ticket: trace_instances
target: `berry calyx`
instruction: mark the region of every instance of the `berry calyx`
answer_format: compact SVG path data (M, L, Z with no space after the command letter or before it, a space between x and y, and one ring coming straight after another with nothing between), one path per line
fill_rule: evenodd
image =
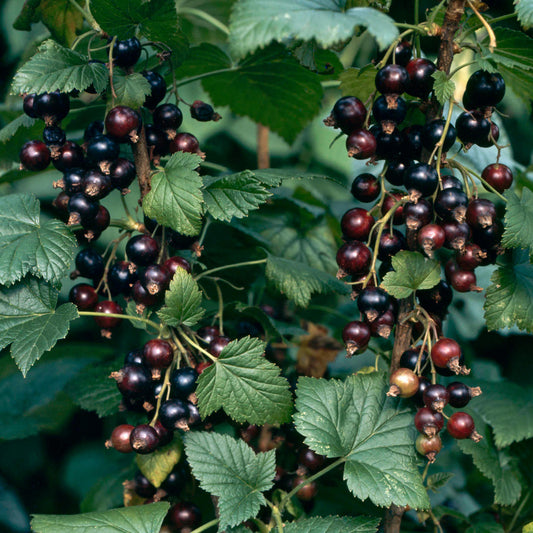
M483 438L480 434L476 432L474 420L472 418L468 413L462 412L455 412L447 421L446 429L451 436L456 439L462 439L471 438L474 442L478 442Z
M444 426L444 418L442 414L427 407L423 407L418 410L415 416L414 421L416 429L428 437L434 437Z
M371 338L371 332L369 326L365 322L359 321L350 321L343 329L342 334L342 338L346 348L347 355L350 357L365 350Z
M443 385L437 384L433 384L426 388L423 394L423 399L425 406L431 408L431 409L440 413L447 404L449 399L449 394L447 390Z
M387 396L407 398L412 396L417 392L419 384L419 377L412 371L405 368L399 368L390 376L390 383L391 387L387 393Z
M326 126L330 126L336 128L340 128L343 133L349 135L354 131L361 128L365 121L367 112L365 107L361 101L357 98L352 96L348 96L340 99L336 102L330 115L324 122Z
M137 426L131 431L130 440L131 445L134 451L139 454L148 454L156 450L159 444L159 437L157 431L151 426L147 424L142 424Z
M417 452L424 456L428 459L429 463L434 463L436 456L442 448L442 443L440 438L438 434L432 437L427 437L426 435L420 434L416 440L415 445Z

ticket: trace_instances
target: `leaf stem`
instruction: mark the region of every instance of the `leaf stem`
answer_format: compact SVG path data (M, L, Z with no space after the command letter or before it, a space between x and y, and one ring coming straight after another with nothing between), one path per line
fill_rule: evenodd
M278 533L283 533L284 529L284 526L280 510L278 507L267 500L267 504L268 504L272 511L272 515L275 521L277 530L278 530Z
M219 521L218 517L217 519L212 520L201 526L191 531L191 533L200 533L205 531L208 529L213 527L217 525Z
M324 80L326 81L321 81L321 85L323 89L334 88L335 88L339 87L341 83L340 80Z
M100 27L94 18L91 13L78 4L76 0L69 0L69 2L72 6L81 13L88 24L97 31L100 32L102 31Z
M194 279L197 281L203 277L222 270L241 267L245 266L249 266L261 264L266 263L267 259L263 259L238 263L227 265L222 266L207 270L197 275Z
M512 531L525 505L530 497L533 491L529 490L524 497L513 516L513 517L507 529L508 533Z
M230 31L228 27L223 23L211 15L206 12L202 10L190 7L180 7L179 10L179 14L183 14L188 15L195 16L207 22L221 31L227 35L229 35Z
M200 80L206 78L220 74L222 74L239 70L240 67L234 66L235 67L230 67L216 70L188 78L176 84L177 88Z
M198 344L186 334L182 328L178 328L178 330L180 334L187 342L189 344L205 355L215 363L218 359L208 352Z
M489 36L489 48L490 52L493 52L497 45L495 33L490 25L487 21L480 13L475 6L471 1L472 0L467 0L467 4L477 17L480 21L486 30Z
M89 311L78 311L79 316L95 316L124 319L132 321L138 321L143 322L152 327L159 333L161 330L161 325L154 322L148 319L131 315L118 314L112 313L104 313Z
M447 116L442 135L437 144L438 145L436 166L436 170L438 175L439 185L441 181L441 172L440 174L442 156L444 143L449 129L452 117L453 109L453 103L454 101L452 96L449 101L449 107ZM429 164L433 163L430 159Z

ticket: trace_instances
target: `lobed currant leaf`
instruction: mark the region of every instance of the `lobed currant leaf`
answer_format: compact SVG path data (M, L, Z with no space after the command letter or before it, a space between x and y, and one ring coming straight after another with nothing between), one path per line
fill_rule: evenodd
M517 13L518 19L524 29L530 29L533 25L533 2L530 0L514 0L515 12Z
M134 109L143 105L146 97L151 91L151 87L146 78L139 73L124 74L117 69L113 73L113 86L115 91L116 97L115 101L109 103L109 107L113 107L119 105L130 107Z
M437 70L431 75L434 79L433 91L439 103L442 105L446 104L453 96L455 91L456 86L454 81L448 78L447 74L441 70Z
M356 517L341 517L335 516L319 517L314 517L302 519L287 524L284 529L284 533L375 533L379 525L380 519L362 516Z
M508 201L506 205L505 222L505 230L502 237L502 245L508 248L520 248L525 249L529 248L530 254L533 254L533 192L527 188L523 188L521 198L518 197L516 193L511 190L505 191L505 196Z

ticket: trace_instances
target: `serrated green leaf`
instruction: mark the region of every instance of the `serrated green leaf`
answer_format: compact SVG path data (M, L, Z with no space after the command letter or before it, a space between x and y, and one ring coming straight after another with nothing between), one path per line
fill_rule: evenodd
M165 306L158 313L159 318L168 325L176 327L181 325L190 326L194 326L202 317L205 311L202 307L202 293L192 275L185 271L184 269L178 268L171 281L169 289L165 294Z
M134 109L143 105L146 96L151 93L151 87L147 79L140 73L136 73L126 74L116 69L113 73L113 86L117 97L114 101L113 105L122 105L130 107Z
M491 285L487 288L484 306L486 323L489 330L511 327L515 325L520 329L533 333L533 265L529 262L528 251L514 251L513 256L513 264L509 266L501 266L493 274L491 278Z
M533 88L533 71L528 71L507 67L499 63L497 71L503 76L507 89L512 91L517 97L519 97L528 110L531 111Z
M345 3L332 0L296 0L289 2L282 0L239 0L234 6L230 21L230 46L239 58L259 48L264 47L274 40L281 42L290 38L308 41L313 39L325 48L352 37L356 27L364 27L376 40L381 50L393 42L399 33L390 17L374 9L362 7L344 10Z
M350 288L344 283L327 273L302 263L268 254L266 266L266 277L273 282L280 292L300 306L305 308L309 303L313 293L317 293L338 292L342 294L348 294Z
M171 156L164 169L157 172L152 176L151 189L143 201L143 209L148 216L157 220L159 224L169 227L185 235L197 235L201 229L202 219L202 180L195 170L202 160L198 155L182 152L177 152Z
M180 437L176 432L172 441L167 445L158 449L153 453L141 455L137 454L135 461L142 474L158 489L180 460L183 452L183 445Z
M0 143L4 143L14 136L20 128L30 128L36 123L36 119L30 117L25 114L23 114L7 124L0 130Z
M28 278L8 288L0 286L0 350L11 344L11 355L24 376L41 355L52 348L58 340L65 337L69 329L70 321L76 319L78 315L76 307L70 303L64 304L56 309L58 292L41 280L33 278Z
M476 425L476 431L482 435L483 439L477 443L469 439L457 440L458 445L463 452L471 456L475 465L481 472L485 476L490 479L494 487L494 503L501 505L512 505L517 502L521 494L520 474L516 464L512 461L508 452L503 450L498 451L495 446L488 426L480 421L479 419L475 419Z
M433 91L439 103L443 105L449 101L453 96L455 91L456 86L454 80L448 79L448 75L444 72L440 70L436 70L432 75L434 79Z
M376 91L375 82L375 78L377 71L376 67L373 65L368 65L362 68L349 68L340 74L339 78L341 82L340 86L343 96L354 96L360 99L363 103L367 102L371 95Z
M413 444L414 432L411 411L401 407L399 401L386 396L387 380L384 374L375 372L370 374L350 376L345 381L310 378L303 377L298 380L295 421L297 430L305 437L305 443L313 450L330 458L345 458L344 478L349 488L357 498L364 500L368 498L377 506L408 505L415 509L425 509L429 507L429 500L417 467L417 461Z
M204 417L221 408L235 421L261 425L268 423L274 424L288 421L292 410L292 399L287 380L280 375L280 368L263 357L266 344L257 338L244 337L244 338L230 342L223 350L219 358L201 374L198 380L197 394L200 413Z
M530 50L533 46L533 39L523 32L501 27L495 27L494 32L498 46L490 53L485 56L494 60L497 65L504 65L510 68L529 70L533 69L533 57ZM488 36L483 43L484 47L488 45Z
M229 222L233 217L240 218L247 216L248 212L259 208L271 195L256 179L247 176L243 172L239 173L215 178L204 179L204 200L207 206L207 209L213 218Z
M515 12L517 13L518 19L521 24L523 28L527 30L533 26L533 0L514 0Z
M166 501L147 505L142 505L125 508L114 509L103 512L96 512L74 515L34 515L31 524L33 533L85 533L89 531L94 531L100 533L145 533L153 533L159 531L170 506Z
M315 517L298 520L287 524L284 529L284 533L374 533L379 525L381 519L366 517L347 517L329 516L327 517Z
M95 411L99 417L105 417L118 412L122 397L118 389L115 380L109 378L112 371L117 370L121 365L123 361L93 365L87 369L70 383L66 391L73 401L82 408L89 411Z
M40 202L32 195L15 194L5 196L0 198L0 284L8 285L21 279L28 273L54 283L58 284L68 269L73 259L77 244L76 240L65 224L55 219L44 221L40 220Z
M381 286L391 295L399 299L408 297L416 290L430 289L439 283L440 279L440 263L436 260L426 259L420 252L401 251L392 258L392 264L394 271L388 272L384 277Z
M2 439L20 439L36 434L47 425L49 419L42 412L64 388L69 381L92 361L86 357L78 358L65 358L39 364L25 379L19 372L10 375L0 381L0 423L2 427Z
M520 199L513 191L509 190L504 193L508 201L506 205L505 222L505 230L502 237L502 246L509 248L530 248L530 253L533 253L533 192L526 187L522 189L522 195Z
M227 435L203 432L194 432L187 435L185 442L186 455L194 476L200 481L200 486L209 493L218 497L218 507L220 514L220 526L221 530L227 526L235 526L248 519L256 516L261 506L267 503L262 493L272 488L275 471L275 450L256 454L244 441L235 439Z
M437 492L449 482L456 474L450 473L439 472L428 476L426 483L428 488L428 489L434 491L432 492Z
M89 63L87 56L77 52L61 46L53 40L47 40L41 44L36 54L19 69L15 75L11 89L13 94L50 92L58 90L67 93L75 89L82 91L91 85L99 92L103 91L107 85L108 75L107 67L100 63Z

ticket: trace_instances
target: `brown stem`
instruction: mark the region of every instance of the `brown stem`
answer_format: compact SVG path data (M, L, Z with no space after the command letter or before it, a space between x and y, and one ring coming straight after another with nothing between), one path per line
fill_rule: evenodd
M142 205L142 201L146 194L150 191L151 185L151 169L149 155L147 146L144 125L139 134L137 142L132 144L132 148L141 195L140 202Z
M258 123L257 128L257 168L259 169L270 168L269 139L269 128Z
M384 530L388 533L401 533L401 524L403 515L406 509L403 507L392 504L389 509L388 508L385 515L385 519Z

